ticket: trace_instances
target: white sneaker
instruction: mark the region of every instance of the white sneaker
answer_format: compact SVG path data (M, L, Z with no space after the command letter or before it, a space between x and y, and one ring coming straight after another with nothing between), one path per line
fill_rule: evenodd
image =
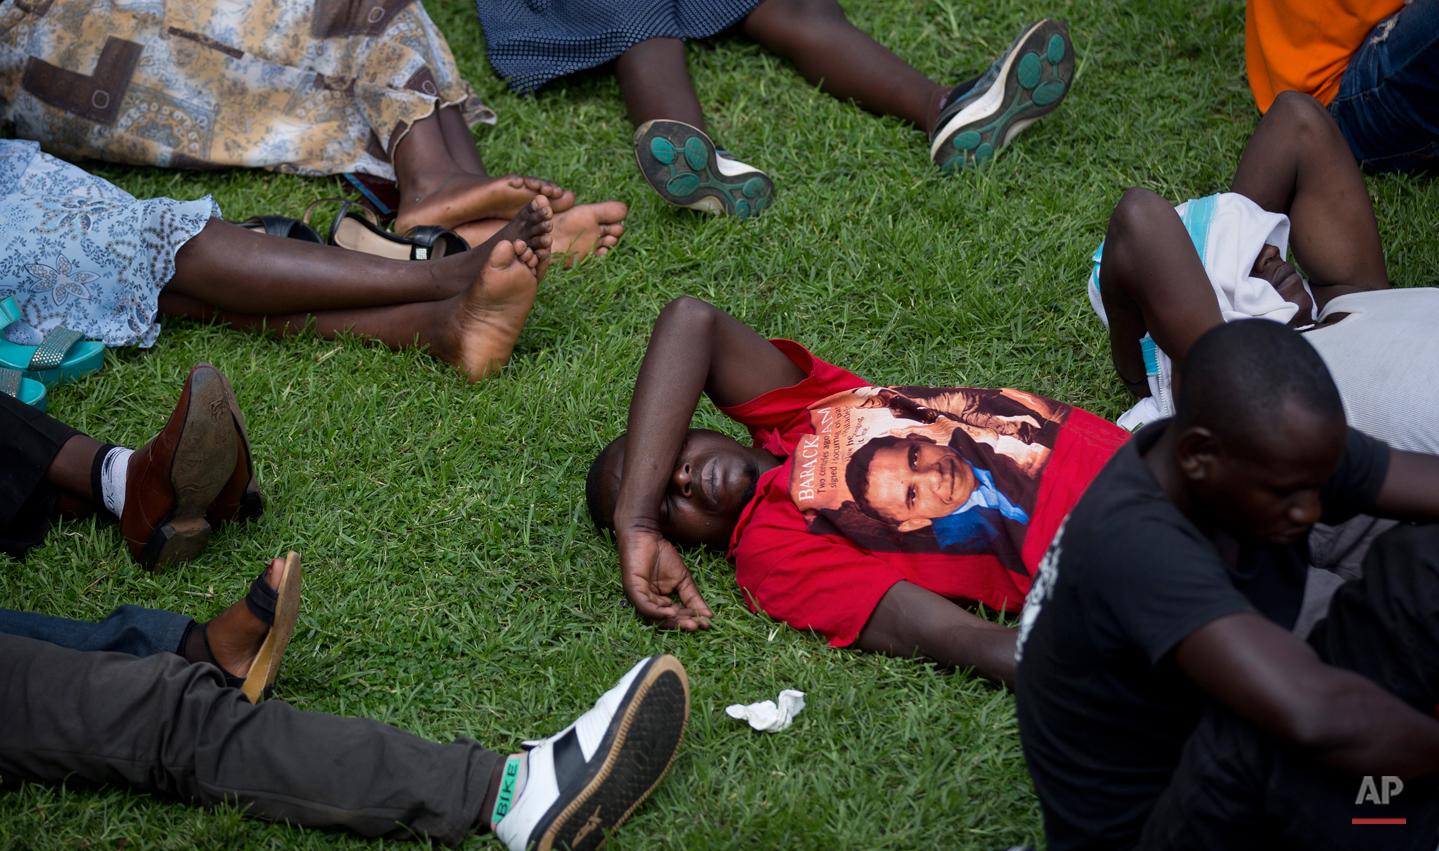
M527 781L495 828L495 835L512 851L548 851L563 848L579 851L595 850L657 786L677 752L687 723L689 700L688 678L682 664L670 654L644 658L573 724L537 744L528 754Z
M682 122L661 119L646 122L638 127L634 139L634 150L637 162L646 181L666 200L675 205L744 219L758 215L772 203L775 189L772 180L765 173L734 158L726 151L717 148L701 129Z

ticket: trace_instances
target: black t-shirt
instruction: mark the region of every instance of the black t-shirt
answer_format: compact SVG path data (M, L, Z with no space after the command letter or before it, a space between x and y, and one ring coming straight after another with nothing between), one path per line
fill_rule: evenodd
M1017 653L1017 714L1026 760L1041 802L1050 850L1130 848L1138 839L1144 823L1178 763L1181 749L1197 723L1207 697L1178 667L1170 652L1181 640L1208 623L1231 614L1255 611L1291 629L1301 605L1308 560L1307 542L1239 548L1237 558L1227 564L1211 541L1169 502L1140 455L1159 439L1168 421L1160 421L1141 429L1103 468L1054 537L1025 603ZM1340 466L1321 491L1324 522L1336 523L1371 509L1388 469L1388 445L1351 428Z

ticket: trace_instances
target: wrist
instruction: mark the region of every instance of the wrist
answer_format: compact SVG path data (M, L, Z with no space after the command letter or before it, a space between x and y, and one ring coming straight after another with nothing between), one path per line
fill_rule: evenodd
M617 538L625 538L637 535L660 535L658 518L649 513L634 511L621 511L617 506L613 519L614 530Z

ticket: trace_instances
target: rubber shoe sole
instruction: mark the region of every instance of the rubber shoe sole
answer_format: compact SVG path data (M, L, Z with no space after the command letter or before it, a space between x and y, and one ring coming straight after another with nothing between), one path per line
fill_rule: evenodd
M683 122L660 119L646 122L636 129L634 151L642 175L661 197L677 206L745 219L758 215L772 203L775 191L772 180L763 172L750 168L735 174L724 174L720 169L714 144L704 132Z
M1074 54L1066 21L1043 19L1022 32L973 90L946 107L939 116L931 144L931 161L944 172L954 172L986 162L1033 122L1057 108L1069 91L1074 71Z
M660 655L632 682L622 708L616 713L594 757L577 793L565 791L531 833L534 851L592 851L602 846L609 836L652 792L664 776L677 753L686 728L689 709L689 687L685 669L674 656Z
M174 504L168 514L152 531L138 558L143 568L155 572L169 565L197 558L205 547L213 531L206 518L209 505L228 480L235 467L238 444L224 377L212 367L196 371L191 381L191 390L182 433L175 450L169 472L169 482L174 494Z

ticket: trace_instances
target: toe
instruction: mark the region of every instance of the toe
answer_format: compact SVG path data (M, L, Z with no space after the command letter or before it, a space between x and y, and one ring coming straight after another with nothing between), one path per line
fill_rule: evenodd
M627 216L628 210L627 205L622 202L610 201L594 205L596 209L596 217L600 222L609 223L617 223L621 221Z
M575 206L576 200L574 193L568 190L563 190L561 194L554 196L552 206L555 212L563 212Z
M493 248L488 259L488 265L495 268L502 269L507 267L515 260L516 252L513 244L508 241L500 241Z

